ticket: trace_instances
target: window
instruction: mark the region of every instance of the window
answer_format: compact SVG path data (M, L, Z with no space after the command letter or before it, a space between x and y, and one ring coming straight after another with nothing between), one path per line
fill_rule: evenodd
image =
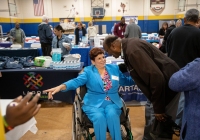
M8 0L8 4L10 16L17 16L17 9L16 5L15 0Z
M178 2L178 6L179 12L181 12L185 11L185 6L186 0L179 0Z

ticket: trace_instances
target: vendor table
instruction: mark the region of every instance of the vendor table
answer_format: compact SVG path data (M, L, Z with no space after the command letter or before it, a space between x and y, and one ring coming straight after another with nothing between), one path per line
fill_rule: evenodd
M84 66L88 66L91 65L91 61L89 56L89 52L91 48L89 47L81 47L83 48L77 47L79 48L72 48L72 51L71 49L70 54L76 54L77 53L81 55L81 62L84 62Z
M40 50L38 49L33 49L24 48L20 49L0 49L0 56L5 56L14 57L14 56L18 57L22 57L33 56L33 57L40 56L41 54L41 48Z
M25 96L28 92L33 92L34 94L39 93L41 93L41 97L40 100L48 100L48 94L42 92L45 90L59 85L69 80L77 77L79 72L82 70L83 62L81 66L81 67L76 69L58 70L51 69L37 68L33 69L33 68L29 69L25 69L1 70L2 77L0 79L0 84L1 86L0 91L0 95L1 99L12 99L17 97L21 95ZM75 91L68 91L66 92L60 92L54 95L54 100L65 101L63 102L73 103L75 94Z

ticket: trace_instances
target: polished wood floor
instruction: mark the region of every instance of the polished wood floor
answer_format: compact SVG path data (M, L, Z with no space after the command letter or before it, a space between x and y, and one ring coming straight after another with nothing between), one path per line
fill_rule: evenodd
M38 132L35 134L30 133L32 132L28 132L20 139L23 140L71 140L72 134L72 105L63 104L58 107L59 106L51 105L47 105L43 103L39 113L35 116L37 123ZM138 106L134 107L129 107L130 109L130 115L132 131L134 138L134 140L142 140L144 124L145 124L144 119L144 106ZM179 138L175 136L173 140L179 140Z

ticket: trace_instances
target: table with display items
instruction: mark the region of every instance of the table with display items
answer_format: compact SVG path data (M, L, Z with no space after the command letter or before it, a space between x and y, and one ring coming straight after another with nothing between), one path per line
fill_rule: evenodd
M41 93L41 97L40 100L48 100L48 94L42 92L45 90L59 85L69 80L77 77L79 72L82 70L83 64L82 62L80 68L72 69L61 70L47 69L40 67L33 68L19 69L15 69L1 70L2 77L0 77L0 84L1 86L0 91L0 95L1 99L12 99L17 97L21 95L25 96L28 92L33 92L34 94L39 93ZM75 94L75 91L68 91L66 92L60 92L54 95L54 100L57 100L69 103L73 103Z
M0 42L0 47L4 47L7 48L11 46L13 44L10 42Z
M0 51L0 56L5 56L12 57L16 56L17 57L24 57L31 56L35 57L40 56L42 55L42 51L41 49L33 48L1 48Z
M152 43L159 43L159 40L154 40L146 39L147 42Z
M31 44L36 43L41 43L37 41L34 42L25 42L24 44L24 48L30 48L31 46Z
M91 49L90 47L80 47L74 48L74 46L70 52L70 54L76 54L77 53L81 55L81 62L84 62L84 66L90 66L91 65L91 61L89 55L89 53Z

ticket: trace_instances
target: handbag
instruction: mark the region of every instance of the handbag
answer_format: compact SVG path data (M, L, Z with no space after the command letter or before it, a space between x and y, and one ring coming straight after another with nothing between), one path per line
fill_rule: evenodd
M159 139L172 139L172 135L175 134L176 136L180 136L180 133L181 127L179 126L173 121L171 116L167 115L166 114L167 118L166 116L165 119L167 121L161 122L159 121L155 118L153 122L150 134L151 136L154 140Z

